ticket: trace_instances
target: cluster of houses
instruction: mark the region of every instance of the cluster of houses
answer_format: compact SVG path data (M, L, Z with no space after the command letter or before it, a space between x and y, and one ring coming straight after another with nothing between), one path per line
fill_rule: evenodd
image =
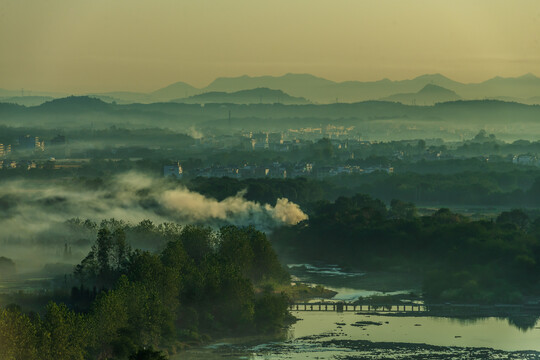
M10 154L11 152L11 145L9 144L3 145L5 144L0 143L0 157L4 157Z
M16 152L20 154L41 153L45 151L45 141L37 136L26 135L22 136L19 136L14 146L11 144L6 144L0 143L0 158L4 158L11 155L12 151ZM48 142L52 147L57 147L62 145L66 145L66 140L65 136L61 135L57 135Z
M268 166L245 164L241 166L213 166L195 169L186 174L179 163L163 166L163 174L166 178L172 176L178 178L182 178L185 174L191 177L205 177L209 178L214 177L218 178L222 177L239 178L278 178L283 179L287 178L310 177L321 179L323 178L345 174L366 174L378 171L389 173L393 173L393 168L386 166L379 166L364 168L359 166L349 165L323 166L318 167L310 163L297 163L293 165L285 165L278 162L275 162Z
M243 150L267 150L285 152L302 149L323 137L327 138L335 148L344 150L348 148L349 144L356 146L362 146L369 145L370 141L363 141L356 138L346 138L347 130L339 129L335 129L331 132L308 128L307 129L289 130L286 132L256 132L246 131L233 135L223 135L209 136L197 139L192 146L193 148L224 149L239 148Z
M21 151L44 151L45 149L45 141L36 136L26 135L23 136L20 136L18 140L18 147L17 149Z
M37 168L37 164L35 161L29 160L24 160L20 161L5 159L0 159L0 169L20 169L22 168L28 170L32 169Z
M86 160L75 159L58 161L54 158L50 158L46 160L20 160L4 159L0 159L0 169L4 170L17 169L23 169L27 170L36 169L44 169L53 170L66 169L81 168L84 163L89 162Z
M540 160L536 155L528 154L519 154L521 155L516 155L512 158L512 162L517 165L539 166L540 166Z

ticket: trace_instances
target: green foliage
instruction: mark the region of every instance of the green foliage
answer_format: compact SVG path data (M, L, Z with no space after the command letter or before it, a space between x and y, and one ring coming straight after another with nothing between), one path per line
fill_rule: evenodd
M9 258L3 257L5 256L0 256L0 277L3 276L7 276L12 275L16 273L16 266L13 260Z
M189 256L197 263L199 263L203 261L205 257L211 254L213 250L215 242L214 235L209 227L204 227L188 225L182 231L180 235L180 240Z
M264 293L255 301L255 323L259 331L264 332L276 332L281 328L286 320L289 301L287 297L282 293L280 294Z
M106 224L103 223L98 233L97 240L89 253L76 268L75 275L81 283L90 283L104 287L110 287L121 273L125 271L131 251L129 246L126 241L126 236L123 228L116 224L116 228L111 232Z
M334 155L334 149L330 139L326 138L322 138L312 145L310 149L313 157L313 161L321 162L325 163L332 159Z
M404 202L396 199L392 199L390 206L391 206L390 211L390 216L395 219L409 220L413 220L417 216L417 212L416 208L414 204L409 202Z
M219 252L223 258L225 262L231 263L238 267L244 276L248 277L256 284L268 279L274 279L281 282L287 282L289 278L288 274L281 265L270 243L264 234L251 227L242 229L232 226L227 226L220 230Z
M166 360L167 358L159 351L152 349L154 348L151 348L147 349L141 349L134 353L129 357L129 360Z
M163 359L163 354L152 349L174 346L178 340L200 341L206 337L200 332L219 333L241 333L272 331L282 326L288 314L287 299L284 295L272 295L256 296L253 284L261 282L286 283L290 277L281 266L266 236L252 227L244 228L226 227L217 232L205 227L193 226L180 227L173 224L154 225L147 220L133 227L119 221L112 220L102 223L90 252L76 268L76 274L82 285L72 290L70 306L76 309L87 309L84 314L73 311L66 305L52 302L46 307L43 319L30 317L20 312L18 308L0 309L0 358L12 360L46 360L109 359ZM149 234L167 243L160 253L129 249L127 235ZM80 222L72 222L73 226L87 226Z
M90 327L94 336L94 342L93 347L102 351L108 350L118 354L127 354L122 350L126 347L130 347L124 342L118 342L122 337L123 331L128 328L128 310L125 298L121 296L120 292L116 291L102 292L92 306L90 321Z
M298 261L321 261L347 264L364 269L407 271L424 275L424 296L431 301L454 301L483 303L496 302L519 302L527 295L538 295L540 282L540 220L530 223L528 216L521 209L501 213L496 222L474 221L443 207L429 216L416 217L413 205L394 200L388 212L382 203L365 196L355 196L350 198L339 198L333 203L321 203L307 222L292 227L279 229L273 233L272 240L282 254Z
M498 216L496 220L498 224L510 224L515 225L519 229L525 230L529 224L529 219L528 215L521 210L517 209L512 210L503 212Z
M0 309L0 358L7 360L31 360L38 359L38 344L40 340L38 336L38 332L36 328L36 324L32 323L28 316L22 313L17 309L12 310L4 309Z
M86 354L87 344L91 334L87 323L87 319L84 315L78 314L70 310L63 304L50 303L46 308L45 315L41 323L40 334L41 343L39 349L39 358L45 360L57 360L62 359L71 360L84 359Z

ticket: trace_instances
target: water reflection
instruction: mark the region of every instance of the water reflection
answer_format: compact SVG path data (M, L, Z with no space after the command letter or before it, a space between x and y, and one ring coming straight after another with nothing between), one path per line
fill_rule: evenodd
M540 316L526 315L515 315L507 318L509 324L516 327L524 332L535 328L540 318Z
M502 318L499 312L484 308L464 307L456 310L440 307L428 314L358 314L354 312L316 311L292 311L299 321L286 330L280 338L246 342L238 339L202 349L193 349L172 358L192 360L207 359L293 360L306 359L341 359L345 360L368 359L512 359L540 359L540 339L539 314L516 313ZM378 295L398 295L418 289L416 281L383 274L378 275L347 271L335 265L294 264L289 266L291 273L304 282L324 285L338 293L333 300L355 300L359 297ZM409 304L418 302L411 297Z
M489 319L495 319L508 322L507 324L523 332L526 332L531 330L536 329L538 323L540 319L540 316L531 314L519 314L515 315L510 315L505 317L499 316L495 317L483 316L457 317L443 317L450 322L459 324L463 326L473 325L479 322L483 322Z
M365 275L365 272L359 272L347 271L343 269L339 266L334 264L319 264L315 265L309 264L287 264L289 269L300 273L304 272L304 273L317 275L324 276L352 277L356 277Z
M189 351L176 359L266 359L270 360L299 359L392 359L540 359L540 330L530 327L530 321L527 331L522 331L505 319L495 318L462 318L458 319L435 317L406 317L358 315L354 313L320 312L294 312L301 319L289 329L287 338L280 341L268 341L261 343L230 343L211 348Z

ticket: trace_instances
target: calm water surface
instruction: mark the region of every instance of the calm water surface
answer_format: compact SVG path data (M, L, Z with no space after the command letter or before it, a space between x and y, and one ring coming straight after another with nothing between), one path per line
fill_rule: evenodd
M243 343L239 340L210 345L204 348L189 350L172 358L193 360L206 359L270 359L274 360L289 359L293 360L306 359L342 359L346 360L367 359L540 359L540 323L533 319L525 319L526 326L517 327L507 319L492 318L474 319L459 319L419 316L411 317L371 315L360 315L353 312L303 312L291 312L300 320L292 325L282 340L262 343ZM330 286L338 292L336 299L351 299L372 294L378 291L354 287ZM338 277L341 285L355 284L355 277L364 276L360 273L347 273L335 268L324 268L323 276ZM309 267L310 272L317 273L316 267ZM406 290L397 288L397 292Z
M187 351L175 359L308 359L437 359L540 359L540 332L540 328L522 330L512 325L505 319L489 318L472 321L430 317L402 317L357 315L353 313L315 312L292 312L302 320L291 326L286 340L259 344L240 344L224 343L212 345L205 348ZM379 323L382 325L352 326L359 321Z

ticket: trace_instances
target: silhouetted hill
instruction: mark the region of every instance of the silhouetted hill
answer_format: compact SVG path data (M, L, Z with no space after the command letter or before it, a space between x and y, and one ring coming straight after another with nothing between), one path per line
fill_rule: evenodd
M403 80L399 82L405 83L410 82L408 83L412 83L421 84L426 83L434 85L437 84L443 87L450 86L454 86L460 84L460 83L450 79L447 77L439 73L433 74L427 74L421 75L413 79L409 80Z
M69 96L71 97L61 98L46 102L32 109L39 111L52 112L72 112L76 113L92 111L93 112L106 111L111 109L111 105L97 98L86 96Z
M152 98L159 99L159 101L170 101L174 99L183 98L191 96L196 94L200 92L200 90L184 82L177 82L163 88L157 90L149 94Z
M154 101L147 93L128 92L116 91L118 92L95 93L91 94L87 94L87 96L100 99L105 102L110 103L115 102L120 104L141 103L149 103Z
M315 103L349 103L389 98L396 95L416 94L428 85L434 85L454 92L464 99L472 100L481 99L499 99L507 101L516 101L528 104L538 102L534 97L540 95L540 79L531 73L519 77L509 78L496 77L480 83L465 84L450 79L440 74L425 74L412 79L394 81L387 79L366 82L356 81L336 82L308 74L287 74L282 76L267 76L251 77L246 75L238 77L226 77L218 78L205 88L199 89L183 82L177 82L150 93L120 92L95 93L89 96L98 97L109 103L115 102L119 104L166 102L176 99L184 99L199 94L213 92L229 93L260 88L266 88L274 90L280 90L292 97L302 98ZM455 99L450 93L440 98L426 96L426 104L436 101L445 101ZM12 97L20 95L21 91L4 90L0 88L0 97ZM59 97L44 93L30 92L35 96L44 96ZM409 95L402 101L408 102Z
M211 103L251 104L258 104L256 103L269 104L277 103L284 104L305 104L309 103L305 98L297 97L293 97L280 90L274 90L266 88L255 88L257 89L243 90L231 93L223 92L210 92L181 99L174 100L175 102L188 103L192 104Z
M227 77L218 78L204 89L206 91L232 92L257 88L265 88L281 90L287 93L300 92L310 88L316 88L328 86L335 84L335 82L308 74L292 74L290 73L285 75L276 77L270 76L251 77L246 75L238 77L234 77L226 78Z
M294 105L255 103L257 104L206 103L204 107L199 104L175 103L171 102L146 104L108 104L98 99L87 97L70 97L51 101L35 107L26 107L13 104L0 104L0 125L15 126L38 126L46 128L62 128L95 129L113 126L128 128L147 128L149 124L156 127L174 129L182 132L191 127L221 129L227 133L241 129L276 131L293 128L333 125L351 126L369 131L376 122L390 134L402 128L459 128L508 127L530 131L538 126L540 115L540 106L491 100L465 101L438 103L433 106L405 105L397 102L369 101L353 103L316 104ZM231 112L231 121L227 120Z
M17 115L22 114L25 112L26 108L25 106L13 103L4 102L0 102L0 114L7 116L8 115ZM5 125L4 123L0 121L0 125Z
M173 99L181 98L199 93L200 90L184 82L177 82L162 88L161 88L153 92L148 93L144 93L120 91L88 94L90 96L101 99L105 102L110 103L114 102L121 104L143 103L145 104L157 102L167 102Z
M504 96L519 99L527 99L540 93L540 79L533 74L529 73L519 77L511 78L495 77L481 83L475 84L468 84L463 87L463 91L458 91L464 98L491 98Z
M64 97L68 95L64 93L52 92L48 92L31 90L23 89L12 90L4 89L0 88L0 97L29 97L33 96L38 97L46 97L55 98Z
M461 97L453 91L437 85L431 84L427 84L419 91L415 93L409 93L397 94L387 97L380 99L383 100L400 102L405 104L432 105L436 103L443 102L453 101L461 99Z
M227 92L243 90L256 87L264 87L281 90L293 96L305 98L312 101L325 103L340 102L353 102L373 100L400 92L417 92L428 84L436 84L444 87L448 85L458 86L458 83L439 74L424 75L411 80L393 81L386 79L370 82L351 81L341 82L336 82L306 74L287 74L279 77L268 76L254 77L244 76L233 78L218 78L205 89L205 91L222 91Z
M530 104L540 104L540 96L536 96L534 97L533 97L526 99L525 103Z
M540 92L540 79L531 73L515 78L502 78L498 77L479 83L464 84L450 79L440 74L430 74L422 75L412 79L394 81L387 79L368 82L354 81L336 82L306 74L287 74L282 76L268 76L254 77L244 76L233 78L218 78L203 91L223 91L227 92L243 90L259 87L264 87L283 91L291 96L302 97L314 102L328 103L337 102L355 102L385 98L397 94L404 94L417 93L427 85L436 85L457 93L464 99L506 98L527 103L527 99Z
M53 100L55 98L48 96L15 96L13 97L0 97L0 102L12 103L27 106L36 106L41 104L45 102Z

